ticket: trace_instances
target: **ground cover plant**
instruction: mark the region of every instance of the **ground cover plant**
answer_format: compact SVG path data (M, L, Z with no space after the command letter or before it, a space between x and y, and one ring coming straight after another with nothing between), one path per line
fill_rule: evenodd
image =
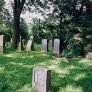
M71 59L70 58L68 62L62 61L62 59L56 59L52 57L52 53L48 53L46 54L39 52L11 52L8 53L0 54L0 92L31 92L32 80L32 68L36 66L42 66L50 68L52 71L51 84L51 92L91 92L92 90L92 61L90 60L88 60L82 57L76 57Z

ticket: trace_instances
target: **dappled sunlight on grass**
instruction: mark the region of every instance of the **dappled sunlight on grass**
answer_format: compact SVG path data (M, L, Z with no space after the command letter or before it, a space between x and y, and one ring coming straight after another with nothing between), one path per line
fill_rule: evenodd
M37 52L13 52L15 53L10 53L0 54L0 92L31 92L32 80L32 68L36 66L42 66L50 68L52 71L51 77L52 91L50 92L91 92L92 90L92 70L91 66L92 62L87 60L86 59L81 57L76 57L71 59L70 58L68 62L64 62L65 59L53 59L52 53L46 53L48 54Z
M30 84L27 84L25 85L20 89L16 92L31 92L32 89Z
M4 67L0 67L0 74L4 73L5 68Z
M57 92L83 92L82 88L81 87L77 87L72 85L68 85L64 88L61 87L59 91Z
M75 78L73 79L76 81L86 77L86 74L84 73L80 73L82 74L77 74Z
M92 66L92 60L87 59L83 59L78 62L82 64L88 64L86 65Z
M13 54L6 54L8 55L4 55L2 56L9 57L13 57L14 58Z

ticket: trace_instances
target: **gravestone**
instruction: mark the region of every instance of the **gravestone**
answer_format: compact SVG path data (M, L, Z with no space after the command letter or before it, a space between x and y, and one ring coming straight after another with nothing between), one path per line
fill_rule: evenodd
M12 45L12 39L11 37L10 42Z
M29 40L28 41L26 48L26 51L32 51L33 49L33 36L29 38L31 39Z
M51 51L53 50L53 41L51 40L49 40L48 46L48 50Z
M54 48L53 53L57 55L61 54L60 53L60 39L54 39Z
M92 52L88 52L86 56L86 59L92 60Z
M40 51L45 52L49 51L48 50L48 44L47 39L42 39L42 50Z
M32 83L32 88L36 90L38 92L48 92L50 90L51 86L51 70L47 68L44 68L39 66L34 68L33 69Z
M4 52L5 50L5 44L4 35L0 35L0 52Z

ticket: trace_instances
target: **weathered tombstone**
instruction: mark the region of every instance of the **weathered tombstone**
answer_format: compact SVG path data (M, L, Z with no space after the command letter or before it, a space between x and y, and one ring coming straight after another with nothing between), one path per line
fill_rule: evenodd
M38 92L46 92L50 91L51 85L51 70L50 69L38 66L38 67L33 68L33 72L32 81L32 88L36 90Z
M10 40L10 43L12 43L12 37Z
M21 51L22 49L22 40L21 35L19 41L18 50Z
M48 50L51 51L53 50L53 41L51 40L49 40L48 46Z
M47 39L42 39L42 50L40 51L45 52L49 51L48 50L48 44Z
M4 35L0 35L0 52L4 52L5 50L5 44Z
M26 48L26 51L32 51L33 49L33 36L29 38L31 39L29 40L28 41Z
M57 55L61 54L60 53L60 39L54 39L54 48L53 53Z
M88 52L86 56L87 59L92 60L92 52Z

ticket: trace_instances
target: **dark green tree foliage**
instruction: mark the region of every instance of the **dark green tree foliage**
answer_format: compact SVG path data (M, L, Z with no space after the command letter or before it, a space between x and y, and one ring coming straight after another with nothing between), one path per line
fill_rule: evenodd
M54 34L54 32L58 35L54 35L54 38L60 38L61 40L61 45L62 43L61 50L63 50L63 54L66 55L82 55L86 52L83 51L85 51L85 47L89 49L91 49L92 43L92 1L90 0L49 0L49 3L52 3L54 8L54 9L52 13L53 14L46 14L51 18L49 19L53 18L53 21L56 17L57 21L59 19L58 27L57 25L54 25L54 29L53 30L53 26L49 26L55 23L54 20L52 24L50 24L48 23L46 27L45 30L46 28L50 29L52 29L48 31L53 31ZM41 0L39 4L39 5L44 8L44 10L48 8L49 9L47 6L46 8L47 2L48 4L47 0L45 0L45 3L41 3ZM89 45L90 43L90 47ZM57 31L54 31L55 30ZM49 35L48 36L49 38Z
M28 40L30 35L29 35L28 31L28 27L24 20L21 20L20 25L20 34L23 40L24 38L26 42Z
M5 3L4 0L0 0L0 13Z

